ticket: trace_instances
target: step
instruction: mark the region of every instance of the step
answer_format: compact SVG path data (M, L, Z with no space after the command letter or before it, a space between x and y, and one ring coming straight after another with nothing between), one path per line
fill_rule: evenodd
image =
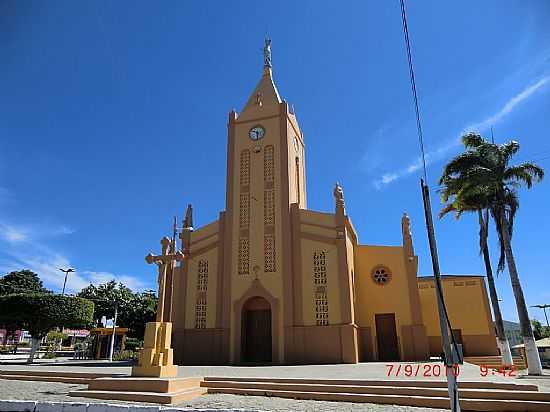
M339 385L310 384L251 382L219 381L221 382L210 381L201 383L202 387L217 389L227 388L245 390L252 389L259 390L263 390L267 392L278 391L312 392L333 393L366 394L389 395L416 396L437 397L448 397L448 388L405 387L396 387L387 382L387 386ZM545 392L507 390L466 389L460 389L460 398L477 399L517 400L550 402L550 393Z
M405 387L447 388L447 383L443 380L416 380L412 379L406 380L361 380L339 379L318 379L296 378L276 378L254 377L205 377L202 383L207 384L211 381L222 382L226 381L237 382L255 382L278 383L301 384L317 384L339 386L345 385L360 386L382 386ZM530 391L538 391L538 386L531 384L521 384L509 382L479 381L459 381L458 385L460 389L490 389Z
M206 388L196 387L194 388L189 388L174 392L167 393L132 391L117 391L95 390L79 390L69 392L69 396L90 398L108 400L116 400L136 402L142 402L164 404L176 404L184 401L189 400L206 393Z
M89 382L88 390L111 391L126 391L145 392L168 393L178 392L185 389L198 388L202 379L201 377L171 378L156 378L134 377L116 377L112 378L98 378Z
M53 376L41 376L19 375L9 375L1 374L0 379L11 380L31 381L54 382L65 383L86 385L94 379L88 378L73 377Z
M10 375L29 376L48 376L76 378L83 378L94 379L100 377L104 377L125 376L120 374L105 373L89 372L82 372L60 371L54 371L25 370L0 370L0 376Z
M213 388L208 388L207 394L228 394L252 396L274 396L293 399L330 401L385 404L408 406L439 408L450 408L449 399L445 397L414 396L375 394L364 394L321 392L307 392L276 390L269 391L257 389ZM502 400L472 399L461 399L460 404L463 410L490 412L520 411L523 412L548 412L548 402L530 401Z

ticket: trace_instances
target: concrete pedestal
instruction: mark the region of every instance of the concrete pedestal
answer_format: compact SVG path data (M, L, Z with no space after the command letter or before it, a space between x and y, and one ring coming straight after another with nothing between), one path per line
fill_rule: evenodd
M132 377L177 377L177 367L173 363L173 350L171 346L172 322L150 322L146 324L144 346L139 355L138 365L132 368Z

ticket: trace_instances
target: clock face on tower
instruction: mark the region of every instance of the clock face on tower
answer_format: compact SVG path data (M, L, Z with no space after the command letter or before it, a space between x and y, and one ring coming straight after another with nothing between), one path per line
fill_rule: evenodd
M249 134L249 138L254 141L255 141L259 140L263 138L265 134L265 130L264 128L260 126L257 126L250 129Z

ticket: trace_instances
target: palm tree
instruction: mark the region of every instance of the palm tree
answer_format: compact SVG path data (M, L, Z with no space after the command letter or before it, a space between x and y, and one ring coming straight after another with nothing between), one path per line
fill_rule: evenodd
M465 211L478 211L489 210L494 221L499 239L501 253L497 272L503 271L505 262L507 263L525 347L529 374L538 375L542 374L540 359L537 350L513 253L511 241L514 219L519 206L517 190L523 183L530 189L534 182L540 182L544 176L543 169L532 163L528 162L513 166L509 164L512 158L519 150L519 142L513 141L499 145L489 142L477 133L469 133L461 137L466 151L453 159L445 166L440 182L443 186L442 195L443 201L448 203L448 207L461 213Z
M489 215L488 210L475 209L475 202L469 202L465 199L457 199L451 187L444 186L440 191L443 201L447 202L439 213L439 218L443 217L449 213L454 212L457 219L465 212L477 212L480 228L479 233L480 253L483 257L486 271L486 275L489 287L490 297L495 317L495 322L499 347L501 351L502 359L501 364L506 367L513 366L513 361L509 344L504 331L504 327L496 289L490 257L487 239L488 235ZM450 196L454 196L453 202L449 202ZM445 185L444 180L439 183ZM474 203L470 207L469 203Z

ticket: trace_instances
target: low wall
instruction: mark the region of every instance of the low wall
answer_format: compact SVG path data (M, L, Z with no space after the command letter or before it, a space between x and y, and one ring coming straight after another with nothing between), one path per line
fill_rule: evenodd
M64 402L43 402L16 400L0 400L0 412L162 412L189 412L212 411L212 409L178 408L174 407L150 406L145 406L122 404L94 403ZM216 412L261 412L256 410L242 409L216 409Z

